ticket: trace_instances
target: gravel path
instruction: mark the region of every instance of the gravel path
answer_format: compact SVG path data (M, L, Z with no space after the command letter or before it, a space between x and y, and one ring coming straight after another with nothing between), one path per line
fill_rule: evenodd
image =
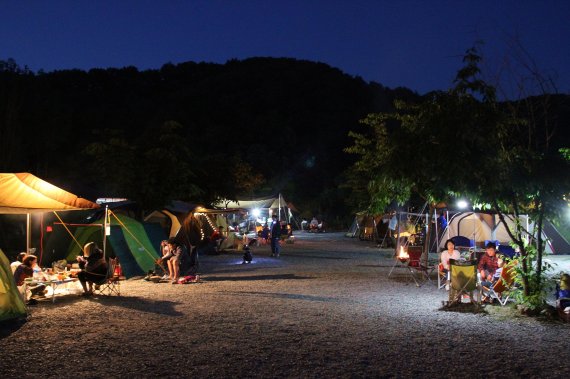
M343 237L342 234L298 234L295 244L284 244L281 258L270 258L268 246L253 247L254 263L242 266L239 252L201 258L202 283L182 285L159 284L133 279L122 282L122 297L101 297L86 299L73 295L57 297L55 304L44 302L32 307L26 323L0 325L0 377L5 378L30 377L39 378L62 377L111 378L172 377L228 378L241 377L279 378L396 377L568 377L570 373L570 324L541 321L520 316L508 307L489 306L477 314L468 310L446 311L440 309L448 294L431 282L418 289L402 269L396 269L391 278L387 277L393 262L390 251L376 249L373 244Z

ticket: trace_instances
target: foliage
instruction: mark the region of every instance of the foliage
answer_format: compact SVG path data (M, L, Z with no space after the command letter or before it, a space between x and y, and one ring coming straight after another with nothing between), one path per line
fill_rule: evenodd
M218 197L230 198L254 192L255 197L281 193L311 213L325 210L327 200L318 194L334 192L336 198L343 199L342 191L337 191L340 176L353 160L341 151L348 143L348 129L359 129L358 120L368 113L389 110L394 96L413 97L413 92L405 88L391 89L350 76L325 64L291 59L253 58L244 60L232 60L224 64L186 62L178 64L165 64L161 69L140 71L133 67L83 70L65 70L35 74L9 60L0 65L0 167L7 172L30 171L41 177L65 184L65 188L84 197L109 196L108 189L124 194L128 191L149 204L180 192L155 188L155 184L164 182L165 174L177 181L188 183L186 179L180 180L181 170L174 173L164 165L171 161L164 145L158 142L162 134L158 132L164 123L173 121L184 127L176 134L177 142L191 150L192 159L186 163L194 176L192 185L183 195L195 202L209 202ZM85 168L96 162L99 167L92 173L100 179L85 190ZM241 180L245 176L236 176L236 171L250 166L253 180ZM142 162L153 179L141 178L137 166ZM118 161L130 167L121 175L115 175ZM338 215L348 215L347 208L334 209ZM144 184L146 189L128 188L135 183ZM145 154L160 158L153 164ZM88 150L99 156L83 155ZM306 191L305 183L310 183L312 190Z
M522 305L532 311L540 310L545 306L550 288L548 284L548 278L547 274L552 270L552 266L548 262L543 262L543 266L540 273L537 271L537 267L534 263L538 257L536 246L528 245L525 250L527 254L525 258L527 262L527 268L519 262L514 268L516 270L515 283L513 293L513 297L517 303ZM533 289L530 291L524 291L528 287Z
M569 139L556 139L563 136L552 117L550 98L525 99L519 102L501 103L496 100L496 90L480 78L479 63L481 59L476 48L468 49L464 58L465 66L458 72L454 86L450 91L430 93L420 104L399 102L395 112L369 115L363 122L372 129L367 133L351 133L355 143L346 151L358 155L359 159L352 170L365 178L372 210L380 210L393 200L404 202L412 192L431 202L446 201L451 197L460 195L469 197L473 203L488 204L506 226L506 214L529 214L536 225L534 230L527 230L519 223L509 232L521 255L524 289L525 296L533 296L541 291L543 274L542 259L544 244L542 237L542 226L545 217L565 208L564 196L570 187L569 162L559 151ZM534 257L529 250L529 239L536 248L537 265L534 272L531 261Z
M143 209L152 209L168 203L173 199L188 200L200 194L200 190L195 184L195 175L188 163L192 161L192 154L181 138L182 126L175 122L166 122L156 131L149 130L146 135L133 142L129 142L121 130L105 130L100 137L100 142L93 142L85 147L85 154L91 158L87 167L92 174L94 183L99 183L98 188L104 187L114 196L121 197L126 197L139 203Z

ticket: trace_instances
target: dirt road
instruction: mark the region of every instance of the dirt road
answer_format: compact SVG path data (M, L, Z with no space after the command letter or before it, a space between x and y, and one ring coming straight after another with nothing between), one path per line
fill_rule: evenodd
M43 302L31 308L27 323L2 325L0 343L0 371L5 378L91 377L95 378L184 377L217 378L254 377L266 378L417 377L568 377L570 373L570 325L512 316L510 311L495 306L479 313L446 311L439 309L448 294L431 283L417 288L403 269L397 269L390 279L387 275L393 263L391 252L378 250L373 244L327 233L297 235L295 244L284 244L281 258L270 258L268 246L253 247L253 264L242 265L239 252L201 258L202 283L185 285L157 284L140 280L129 280L122 283L122 297L81 298L74 295L57 298L55 304Z

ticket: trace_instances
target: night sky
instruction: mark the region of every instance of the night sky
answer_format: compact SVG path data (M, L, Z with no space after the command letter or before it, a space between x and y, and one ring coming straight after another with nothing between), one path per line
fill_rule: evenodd
M422 94L431 90L449 88L461 63L462 54L478 40L485 40L483 48L487 79L493 82L498 76L504 81L509 72L517 72L516 62L529 60L517 58L521 52L511 44L522 46L533 60L541 74L553 78L559 92L570 93L570 0L419 1L301 0L247 0L161 1L130 0L100 1L68 0L0 1L0 60L12 58L21 66L25 65L35 72L77 68L82 69L134 66L141 70L159 68L167 62L178 63L187 61L224 63L232 58L243 59L256 56L287 57L322 62L338 68L348 74L391 87L405 86Z

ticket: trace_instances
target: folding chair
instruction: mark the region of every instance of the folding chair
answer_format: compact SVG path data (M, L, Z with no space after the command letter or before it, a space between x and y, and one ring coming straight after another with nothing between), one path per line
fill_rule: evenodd
M406 255L396 254L396 261L389 274L388 277L390 277L394 269L397 266L403 267L409 270L411 276L417 287L420 287L422 282L429 280L432 273L436 266L435 265L425 264L421 259L423 251L421 246L408 246L407 252L403 251ZM420 278L416 278L416 272L421 274Z
M99 282L95 284L94 289L94 293L97 294L109 296L115 295L120 296L120 277L117 275L115 275L115 269L118 263L117 259L112 258L108 260L108 265L107 274L105 278Z
M437 266L426 264L421 260L423 252L422 247L410 246L408 250L409 259L407 263L408 268L417 285L419 286L419 284L415 277L416 272L420 273L423 281L430 280L432 279L430 277L436 267Z
M441 289L445 287L449 279L449 272L445 270L444 271L443 264L439 263L437 267L438 269L438 289Z
M464 263L450 258L450 272L451 284L449 294L449 299L447 306L457 305L462 303L463 295L469 296L470 302L477 305L480 305L481 293L481 288L478 282L477 273L477 266L475 262L469 261ZM476 301L473 293L478 292L478 297Z
M515 275L516 273L515 271L516 261L511 261L503 267L500 278L490 287L482 286L483 299L491 299L491 301L497 299L502 307L508 302L510 295L510 290L514 284Z

